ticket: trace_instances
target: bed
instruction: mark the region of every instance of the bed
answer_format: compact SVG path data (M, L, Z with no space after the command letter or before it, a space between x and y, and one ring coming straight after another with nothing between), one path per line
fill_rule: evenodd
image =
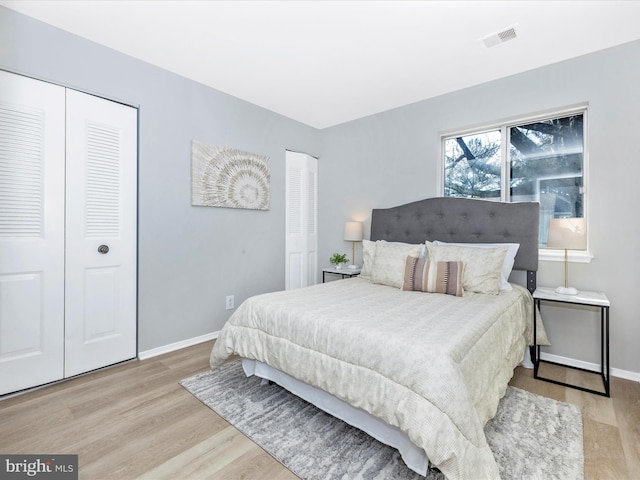
M294 290L259 295L244 301L223 328L211 352L211 368L219 367L232 355L240 355L246 373L272 380L312 403L398 449L406 465L424 476L430 461L449 478L499 478L497 465L484 435L483 425L494 416L515 367L522 361L527 344L532 344L533 303L530 294L535 288L538 259L538 203L505 203L449 197L427 199L396 207L372 210L370 241L363 242L364 264L362 276ZM506 281L511 268L526 271L526 288ZM513 264L506 269L509 255Z

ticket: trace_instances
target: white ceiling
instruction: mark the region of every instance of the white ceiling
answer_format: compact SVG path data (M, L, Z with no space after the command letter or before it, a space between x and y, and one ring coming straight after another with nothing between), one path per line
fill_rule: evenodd
M22 13L317 128L323 128L552 63L640 38L640 1L228 1L62 1L0 0L0 4ZM518 38L488 49L480 39L514 25Z

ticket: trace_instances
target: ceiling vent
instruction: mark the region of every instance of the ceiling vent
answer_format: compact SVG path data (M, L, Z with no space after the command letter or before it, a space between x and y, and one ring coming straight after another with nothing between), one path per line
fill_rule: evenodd
M481 39L487 48L493 47L494 46L517 38L515 27L511 27L501 31L487 36Z

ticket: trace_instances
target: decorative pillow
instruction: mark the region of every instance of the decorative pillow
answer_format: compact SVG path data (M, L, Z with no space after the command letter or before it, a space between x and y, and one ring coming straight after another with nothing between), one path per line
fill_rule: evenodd
M427 241L428 259L432 261L461 261L465 264L463 276L463 290L477 293L498 294L500 290L500 275L508 247L486 248L463 247L454 245L436 245L431 242Z
M375 256L376 248L376 242L370 241L371 240L362 239L363 251L363 264L360 275L360 278L365 278L370 280Z
M406 258L402 290L413 291L419 291L431 293L439 293L459 296L463 296L464 291L462 285L464 266L463 262L456 261L442 262L435 262L421 258L410 256Z
M514 265L515 257L519 249L520 244L516 243L450 243L438 241L434 241L434 245L448 245L465 246L477 248L492 248L507 247L508 249L502 267L500 279L500 290L511 291L512 287L508 280Z
M371 273L371 279L374 283L387 285L398 288L402 288L403 283L405 262L407 256L419 256L421 251L421 244L416 245L403 243L387 242L383 240L378 240L376 244L374 260Z

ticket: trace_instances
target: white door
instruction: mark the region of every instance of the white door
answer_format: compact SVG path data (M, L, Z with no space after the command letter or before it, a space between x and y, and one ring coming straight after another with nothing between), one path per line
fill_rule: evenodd
M64 219L65 145L64 141L65 109L65 90L61 87L0 71L0 395L57 380L63 377L64 299Z
M67 178L66 201L65 348L65 376L70 376L136 357L136 340L137 162L137 111L133 108L67 89Z
M287 151L285 160L286 166L286 226L285 289L293 289L315 284L317 279L317 159L309 155L302 153Z

